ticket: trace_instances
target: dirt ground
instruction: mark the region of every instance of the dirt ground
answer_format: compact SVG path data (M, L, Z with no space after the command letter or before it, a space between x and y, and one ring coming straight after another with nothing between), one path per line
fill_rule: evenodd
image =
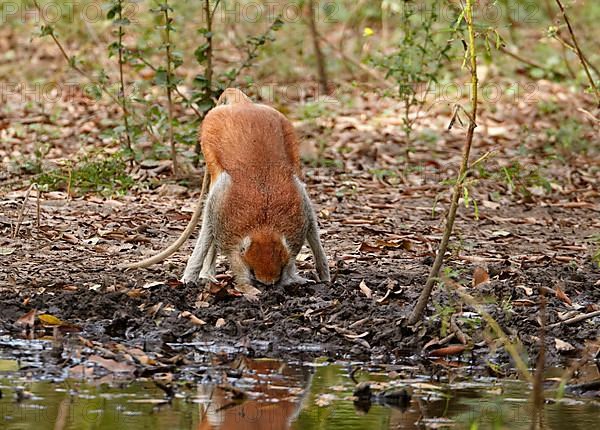
M546 338L548 364L587 354L586 346L600 338L599 316L571 324L563 322L571 317L597 311L600 300L600 273L592 258L597 245L592 239L599 230L600 201L597 151L593 148L544 164L548 189L530 181L548 143L547 118L530 106L505 106L502 115L484 111L475 141L473 161L493 150L487 173L473 168L470 189L478 207L461 205L443 276L455 280L436 287L424 320L411 328L405 324L429 272L442 233L444 214L449 202L448 185L440 182L455 176L465 129L444 130L451 112L449 107L424 115L421 137L435 130L438 139L417 138L408 152L397 132L398 120L391 102L382 103L363 96L352 108L336 107L336 115L296 123L306 154L314 156L318 140L325 138L330 146L305 168L305 179L320 221L322 239L329 257L334 282L329 285L264 289L255 301L237 292L226 275L226 262L218 263L223 284L201 287L182 286L178 281L194 243L190 240L171 258L148 269L125 271L118 266L165 248L184 229L197 202L200 173L186 187L175 181L161 165L132 168L131 174L140 184L126 195L107 198L95 195L69 196L63 191L43 192L40 201L40 226L36 220L36 196L32 192L17 237L12 237L30 178L7 168L0 206L0 332L23 336L23 317L32 310L61 319L64 331L80 330L76 336L102 344L115 341L163 355L172 343L196 344L208 349L231 347L256 355L288 358L294 356L326 356L388 363L428 357L433 350L465 341L466 357L480 364L493 362L506 368L511 367L507 354L478 314L453 291L452 285L461 284L500 325L510 339L522 343L531 360L535 360L540 326L540 291L547 299L546 319L549 326ZM502 180L503 167L511 166L517 159L530 173ZM312 277L312 258L306 249L299 255L299 267L304 276ZM583 136L593 142L596 131L588 127ZM82 104L81 109L91 113L95 106ZM528 130L518 125L528 120Z

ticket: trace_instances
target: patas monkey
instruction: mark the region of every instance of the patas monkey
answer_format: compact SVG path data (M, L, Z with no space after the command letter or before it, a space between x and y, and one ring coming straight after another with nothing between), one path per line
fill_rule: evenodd
M227 256L237 284L259 283L264 285L306 283L296 272L295 259L306 239L313 253L316 270L321 281L329 282L330 278L327 260L319 238L316 217L301 179L298 143L292 125L279 111L265 105L255 104L241 91L229 87L220 97L216 107L208 113L202 124L201 143L210 180L210 188L203 212L201 230L197 243L184 271L182 282L189 283L215 279L217 251ZM174 245L183 243L194 227L189 225ZM158 256L164 258L176 250L178 246L172 246ZM129 267L144 267L146 262L157 263L156 257Z

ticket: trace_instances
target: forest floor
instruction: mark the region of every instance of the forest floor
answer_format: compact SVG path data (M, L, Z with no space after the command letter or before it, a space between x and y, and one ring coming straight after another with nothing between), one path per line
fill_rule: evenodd
M103 133L120 122L119 108L86 97L76 83L60 93L25 92L16 87L2 87L0 118L0 335L31 338L52 334L55 341L66 338L74 354L60 364L77 368L75 356L94 356L108 367L128 362L143 367L149 363L169 365L198 359L194 351L238 351L271 357L322 356L388 363L411 359L433 358L443 365L455 365L438 357L456 353L497 373L512 366L504 347L483 319L483 311L492 316L511 340L523 346L532 364L537 352L541 320L546 319L546 360L550 365L596 354L600 335L600 205L600 160L598 112L592 111L593 99L557 83L525 77L506 78L490 67L482 67L481 88L504 90L493 99L483 93L471 160L480 160L470 171L440 285L436 286L424 320L411 328L406 321L430 270L442 232L450 195L448 182L455 179L465 135L466 117L447 130L457 100L446 99L442 86L432 93L408 143L401 126L403 113L398 102L343 86L332 96L319 102L264 100L285 112L294 122L302 142L305 179L316 210L333 277L332 285L264 289L256 298L235 290L224 261L219 262L220 283L207 288L184 286L178 281L194 244L191 239L167 261L143 270L121 270L120 263L135 261L166 247L183 231L198 201L202 171L189 168L177 179L171 173L169 160L145 159L139 164L127 164L125 172L89 168L107 157L103 154L120 151ZM52 45L33 45L22 36L27 55L17 60L52 73L61 60ZM64 187L50 173L86 175L92 192ZM303 275L310 277L313 257L304 249L297 263ZM465 303L456 286L482 304L476 309ZM39 199L29 185L46 181ZM185 124L191 112L177 112L178 119ZM14 32L0 41L9 45L18 34ZM540 295L546 298L546 312L540 312ZM152 159L151 146L140 149ZM10 354L10 342L0 344ZM64 82L77 82L67 73ZM173 343L190 346L173 349Z
M482 319L482 309L493 317L513 342L521 343L533 361L539 344L540 319L547 319L546 362L555 364L594 353L598 347L600 315L569 324L568 319L600 310L600 275L597 258L600 223L600 159L597 124L585 107L591 99L574 95L555 83L540 81L533 101L504 99L492 106L483 105L471 159L485 158L468 174L469 193L462 202L441 284L435 288L425 320L412 327L405 323L425 281L442 234L444 215L450 198L446 181L455 178L465 131L459 124L447 131L453 107L444 102L423 113L411 144L407 145L401 131L401 114L392 100L352 93L352 101L321 105L318 115L299 116L300 105L289 108L303 143L306 182L319 217L321 234L333 274L331 285L263 289L257 299L238 292L227 275L225 261L218 262L222 283L208 288L185 286L178 282L194 243L191 239L167 261L147 269L124 271L118 265L150 255L171 243L185 227L198 200L201 173L179 180L171 177L168 160L127 167L135 185L124 196L59 190L42 192L38 202L35 191L26 199L28 185L37 180L22 168L40 138L53 147L42 162L47 170L77 156L82 136L92 145L98 144L104 118L116 114L81 95L59 119L20 106L0 116L2 174L0 216L0 333L29 337L34 323L37 335L78 332L68 337L89 355L101 351L105 358L125 361L123 350L136 357L136 366L144 363L131 350L162 364L188 360L197 349L247 352L270 357L324 356L388 363L458 353L495 371L512 366L504 348ZM477 313L453 289L458 286L483 304ZM299 268L306 277L312 269L312 258L306 249L299 256ZM541 293L546 297L546 313L539 312ZM189 350L172 349L172 344L192 345ZM17 221L24 206L24 218Z

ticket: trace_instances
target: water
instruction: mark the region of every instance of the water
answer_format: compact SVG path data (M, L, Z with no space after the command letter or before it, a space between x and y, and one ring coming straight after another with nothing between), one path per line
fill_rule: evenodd
M252 430L305 429L356 430L444 428L487 429L529 429L531 417L530 392L527 384L515 380L468 379L459 372L452 383L439 383L425 377L414 377L417 369L408 367L378 368L356 372L357 382L369 381L373 393L388 393L387 399L381 395L368 402L357 402L352 396L356 384L350 377L352 366L342 363L313 362L309 363L286 363L275 360L252 360L244 358L236 363L237 373L220 366L186 374L185 381L171 381L171 374L155 375L151 378L120 379L111 374L91 380L31 378L16 360L0 360L0 429L15 430L76 429L115 430L191 429ZM576 430L600 428L600 404L599 399L567 397L545 404L543 416L544 428ZM174 398L168 402L164 386L174 386ZM555 389L549 388L546 392L547 397L556 396ZM598 369L592 365L587 371L598 374ZM410 397L388 395L409 393Z

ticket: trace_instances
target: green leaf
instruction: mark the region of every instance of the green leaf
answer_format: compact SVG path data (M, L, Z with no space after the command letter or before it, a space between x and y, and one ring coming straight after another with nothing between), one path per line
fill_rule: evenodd
M156 72L154 79L155 84L160 85L166 85L168 81L167 71L161 68Z
M55 34L54 33L54 30L52 26L48 25L42 25L41 28L40 37L42 37Z

